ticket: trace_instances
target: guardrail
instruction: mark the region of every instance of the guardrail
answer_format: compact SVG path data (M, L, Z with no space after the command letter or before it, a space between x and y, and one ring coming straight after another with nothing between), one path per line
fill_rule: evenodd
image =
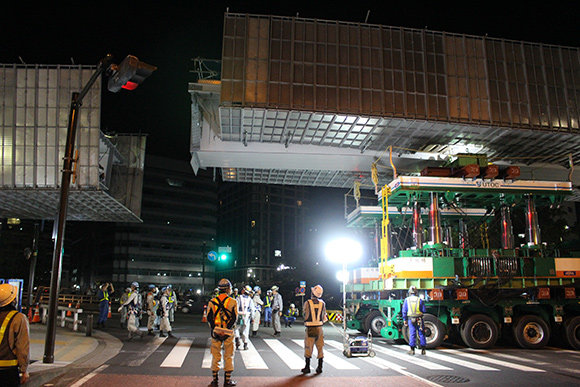
M83 313L83 309L79 308L68 307L62 306L58 306L58 311L60 312L60 316L57 316L57 321L60 321L61 327L66 327L66 323L68 322L72 323L73 331L78 331L78 327L83 321L79 319L79 315ZM48 317L48 304L40 304L39 306L41 310L41 321L45 325ZM71 316L67 316L67 312L70 312Z

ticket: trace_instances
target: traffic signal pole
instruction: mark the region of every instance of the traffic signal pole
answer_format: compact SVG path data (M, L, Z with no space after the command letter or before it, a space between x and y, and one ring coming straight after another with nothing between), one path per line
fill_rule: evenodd
M83 99L98 78L108 69L112 59L112 55L108 55L100 61L95 72L84 87L80 93L74 92L72 95L65 151L62 174L60 195L59 210L53 229L53 238L56 234L54 245L51 278L50 294L48 308L48 313L47 328L45 342L45 350L43 358L43 363L54 363L54 354L58 300L61 277L61 269L66 219L69 193L71 176L73 172L73 159L79 111L82 104Z

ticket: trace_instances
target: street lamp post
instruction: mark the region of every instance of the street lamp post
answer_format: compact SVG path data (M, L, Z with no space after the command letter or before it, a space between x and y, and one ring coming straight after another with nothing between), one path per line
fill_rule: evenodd
M341 273L343 300L343 326L344 332L346 335L346 283L348 280L347 264L355 262L359 260L362 254L362 248L360 244L353 240L342 238L329 243L326 248L325 252L328 259L334 262L342 264L342 275Z

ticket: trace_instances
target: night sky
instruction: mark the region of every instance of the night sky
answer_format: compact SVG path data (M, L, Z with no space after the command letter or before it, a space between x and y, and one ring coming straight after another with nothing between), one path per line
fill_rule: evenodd
M578 20L580 1L464 1L458 2L436 1L360 1L347 3L334 1L285 2L275 1L126 1L104 2L86 1L26 2L15 2L11 8L0 13L0 63L55 64L74 64L94 65L107 53L112 53L117 64L129 53L159 68L143 85L133 92L103 93L102 130L123 133L148 133L148 153L189 160L190 99L187 89L188 82L194 79L191 59L197 57L220 60L224 11L229 7L229 12L290 16L356 22L364 22L369 9L368 23L443 31L572 46L580 46Z

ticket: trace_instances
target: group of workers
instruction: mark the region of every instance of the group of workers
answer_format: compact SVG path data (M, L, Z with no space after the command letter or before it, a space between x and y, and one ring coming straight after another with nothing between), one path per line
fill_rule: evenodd
M234 367L234 341L236 350L240 348L240 343L244 344L244 350L248 349L247 342L250 322L258 321L259 326L260 316L253 314L254 320L250 320L252 315L257 309L256 304L264 307L266 326L268 326L266 307L272 307L274 336L280 336L280 318L283 314L282 309L282 298L278 292L279 288L275 285L268 291L264 302L260 297L261 288L257 287L253 289L249 286L245 286L240 294L236 294L229 280L224 278L218 282L218 293L209 303L207 315L208 323L211 329L212 379L211 386L218 386L218 376L223 349L224 367L224 386L234 386L238 384L231 378ZM312 298L304 303L303 313L306 330L304 344L305 367L301 370L304 375L310 373L310 362L314 345L316 345L318 353L318 365L315 372L321 373L323 365L323 351L324 341L322 327L323 323L327 321L326 307L322 299L323 289L319 284L311 288ZM294 320L297 314L292 310L291 314ZM291 321L285 324L291 326Z

